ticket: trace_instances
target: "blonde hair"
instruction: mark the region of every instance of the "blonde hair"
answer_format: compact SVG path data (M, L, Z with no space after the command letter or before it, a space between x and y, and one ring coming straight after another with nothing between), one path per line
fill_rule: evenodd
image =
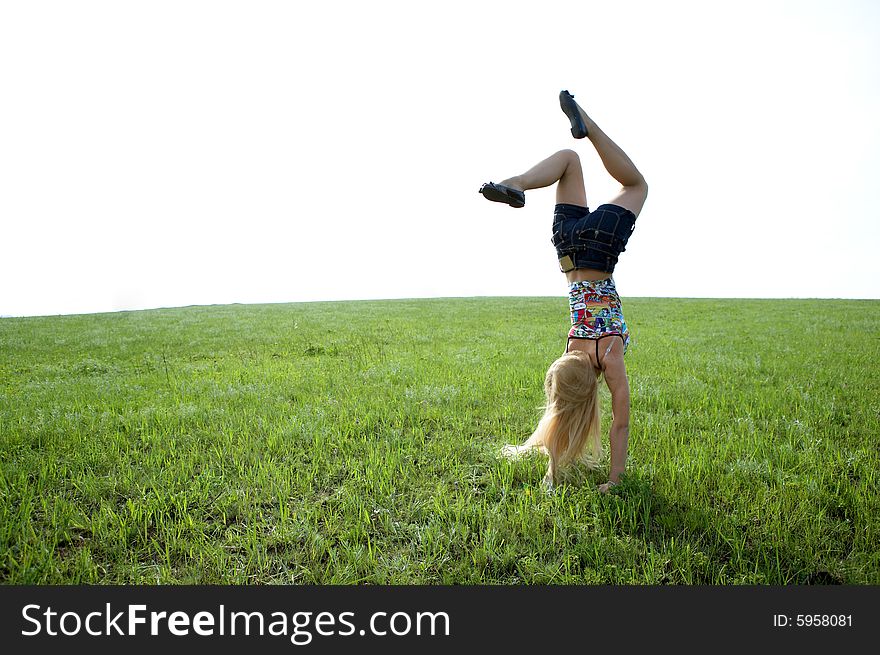
M598 376L587 354L581 351L572 351L565 354L552 363L547 372L544 383L546 399L544 413L532 435L522 446L504 448L505 456L514 456L531 449L538 449L551 457L546 480L554 483L557 470L580 459L589 465L597 464L602 455L598 390Z

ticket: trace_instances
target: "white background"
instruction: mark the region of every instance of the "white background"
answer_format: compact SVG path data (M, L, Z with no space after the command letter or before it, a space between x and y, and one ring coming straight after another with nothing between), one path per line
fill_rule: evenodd
M494 295L565 295L550 239L553 190L530 191L524 210L487 202L476 192L482 182L514 176L558 149L573 147L583 156L591 208L608 199L616 190L588 141L574 141L556 96L568 88L602 128L628 152L650 183L649 199L614 276L622 296L878 298L880 227L875 191L880 173L880 3L867 1L783 2L415 2L43 1L0 3L0 314L9 316L97 312L179 305L371 298Z

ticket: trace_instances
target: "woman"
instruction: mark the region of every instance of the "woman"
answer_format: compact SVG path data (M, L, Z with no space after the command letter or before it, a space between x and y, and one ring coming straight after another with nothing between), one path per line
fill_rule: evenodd
M504 455L514 457L533 448L549 454L549 466L543 483L550 488L557 482L558 469L582 457L588 445L591 462L595 463L601 454L598 390L598 379L603 373L612 398L612 422L610 430L611 462L609 481L598 488L603 493L617 483L625 468L628 447L630 396L624 361L629 335L612 275L619 254L623 251L647 196L647 183L628 156L590 118L566 90L559 95L561 108L569 119L573 137L590 139L610 175L622 185L620 192L609 202L589 212L579 156L572 149L557 152L521 175L481 186L480 192L489 200L521 208L525 203L525 191L557 184L552 238L561 268L568 280L572 327L569 333L565 354L550 366L545 379L546 408L537 429L522 446L505 446Z

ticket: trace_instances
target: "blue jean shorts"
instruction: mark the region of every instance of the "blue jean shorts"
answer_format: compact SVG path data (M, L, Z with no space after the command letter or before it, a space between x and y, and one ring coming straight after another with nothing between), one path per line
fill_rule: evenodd
M620 255L625 249L626 244L635 227L636 216L629 210L614 204L603 204L591 213L587 207L564 203L555 205L552 242L557 252L561 270L565 272L575 269L587 268L612 273Z

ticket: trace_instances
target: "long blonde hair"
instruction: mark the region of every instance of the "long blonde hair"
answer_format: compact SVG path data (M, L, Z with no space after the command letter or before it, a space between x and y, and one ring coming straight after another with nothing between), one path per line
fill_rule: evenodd
M600 404L598 396L598 376L586 352L576 350L566 353L551 364L547 372L544 383L546 399L544 413L531 437L516 451L537 448L549 455L551 477L555 477L556 470L579 460L592 465L597 464L602 455L600 427Z

